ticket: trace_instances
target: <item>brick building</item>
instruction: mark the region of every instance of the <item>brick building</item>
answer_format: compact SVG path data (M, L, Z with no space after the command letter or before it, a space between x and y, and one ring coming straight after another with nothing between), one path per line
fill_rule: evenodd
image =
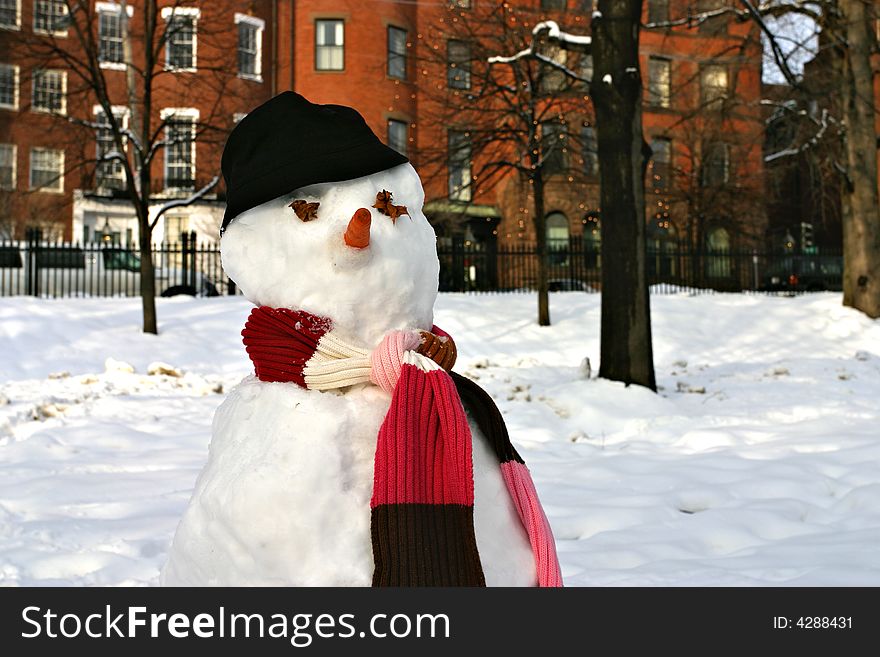
M535 239L528 216L531 195L512 175L490 189L468 193L471 163L482 156L468 145L467 130L430 121L437 93L466 88L470 74L467 44L434 42L426 36L451 12L470 12L481 0L451 0L450 4L364 0L223 0L209 3L159 1L165 20L176 12L188 29L160 55L168 61L170 49L181 65L165 65L153 102L155 124L172 116L171 130L193 130L193 148L169 148L153 162L157 205L197 190L217 173L223 139L238 115L285 89L293 89L315 102L349 104L359 109L376 133L410 156L425 180L428 214L444 240L457 236L474 242L526 243ZM757 107L760 94L761 46L754 26L723 15L711 20L642 31L642 66L645 90L644 133L654 148L647 219L653 241L683 240L720 249L751 243L763 236L765 218L753 189L761 175L761 123ZM16 231L37 221L27 211L45 203L53 206L45 213L59 219L64 237L79 239L108 234L124 240L132 232L133 222L110 164L80 166L39 191L31 191L67 164L102 149L100 131L74 130L62 121L64 136L48 130L60 122L39 108L45 93L35 91L36 64L14 46L17 37L39 28L54 2L0 0L0 67L0 185L14 188L6 214L17 218ZM548 182L548 238L556 244L583 236L597 245L601 232L597 167L589 101L581 88L567 130L579 137L582 147L572 148ZM94 1L96 35L108 55L101 64L122 112L127 104L121 39L114 32L113 17L121 5ZM183 229L214 236L222 213L222 185L190 207L176 209L156 231L155 239L171 239ZM553 18L577 34L588 34L592 2L580 0L522 0L537 17ZM644 22L656 24L686 16L692 5L675 0L646 0ZM86 94L73 95L73 71L67 71L67 115L94 118L93 103ZM137 60L139 23L144 3L130 1L133 56ZM430 166L424 153L438 148L446 153L439 167ZM422 64L436 51L444 61L439 69ZM700 10L723 5L726 0L699 0ZM581 73L590 70L589 57L573 60ZM220 94L212 81L220 72L228 73ZM40 77L41 88L56 89ZM66 72L61 61L54 70Z

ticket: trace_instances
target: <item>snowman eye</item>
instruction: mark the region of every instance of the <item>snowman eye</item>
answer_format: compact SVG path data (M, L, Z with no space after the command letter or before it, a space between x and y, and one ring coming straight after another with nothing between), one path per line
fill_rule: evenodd
M317 210L320 204L321 203L315 202L311 203L301 199L297 199L290 203L288 207L292 208L297 216L304 222L307 222L317 218Z

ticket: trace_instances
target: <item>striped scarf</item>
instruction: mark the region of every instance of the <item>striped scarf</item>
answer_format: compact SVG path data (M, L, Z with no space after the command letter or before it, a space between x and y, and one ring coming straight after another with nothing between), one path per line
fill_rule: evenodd
M391 404L379 431L374 464L374 484L371 502L371 535L374 561L373 586L485 586L485 581L476 543L473 518L474 492L471 435L463 403L469 407L472 417L495 450L507 488L529 538L535 558L539 586L562 586L562 580L552 534L525 463L510 443L502 417L489 396L471 381L450 371L455 360L455 343L443 331L391 331L373 351L349 343L333 330L332 321L303 311L264 307L253 308L242 332L244 344L260 381L291 382L310 390L331 390L359 384L376 384L391 395Z

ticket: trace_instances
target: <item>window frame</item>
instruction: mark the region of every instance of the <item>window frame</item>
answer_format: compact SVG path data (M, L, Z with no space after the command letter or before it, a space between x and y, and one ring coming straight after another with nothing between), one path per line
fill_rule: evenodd
M584 175L590 178L599 177L598 145L596 129L594 125L589 125L581 127L581 132L583 168ZM588 162L591 162L591 166L587 166Z
M544 176L565 175L570 169L570 163L569 154L566 150L568 141L568 125L555 120L541 121L540 151L542 172ZM545 143L549 142L552 136L557 138L552 143L557 148L549 148L545 154ZM554 162L559 159L558 165L548 166L550 161Z
M646 17L648 23L658 23L670 21L670 0L647 0L647 13ZM656 13L660 8L664 9L660 15L656 15ZM651 11L653 7L655 11Z
M447 39L446 66L447 89L466 90L471 89L472 84L471 75L471 61L472 49L469 41L457 39ZM461 47L464 57L455 61L452 57L452 52L455 47ZM464 74L461 78L456 73L461 70ZM461 66L461 64L466 64L466 66Z
M171 149L175 144L168 143L164 146L163 167L163 192L168 193L174 193L191 192L195 189L197 165L196 161L197 151L196 147L197 137L197 126L200 114L198 108L186 107L180 108L165 108L160 111L160 119L165 122L165 139L169 141L172 137L171 132L174 128L174 124L181 121L175 121L174 117L184 117L190 121L192 132L192 138L190 142L190 176L187 180L193 183L186 187L167 184L169 180L179 181L184 179L178 178L173 178L168 175ZM181 168L178 164L174 168Z
M124 169L121 170L120 175L116 176L99 176L99 170L102 165L117 164L121 169L123 165L115 160L101 161L102 155L100 147L100 141L98 137L98 132L107 128L98 127L95 131L96 164L95 175L95 188L101 190L125 189L126 182ZM111 106L111 112L120 121L122 130L127 130L130 116L130 109L125 106ZM104 125L100 119L106 115L103 109L99 104L92 107L96 125ZM122 183L122 187L110 187L99 184L99 178L116 179ZM127 154L127 138L123 135L124 154Z
M32 191L60 194L64 194L65 170L64 172L65 158L65 151L62 149L55 149L44 147L37 147L35 146L30 148L29 170L29 189ZM58 188L53 188L42 186L34 186L34 170L35 152L48 153L55 153L60 154L59 162L60 164L58 174L55 179Z
M652 182L651 189L661 192L668 192L670 188L669 182L671 181L673 152L672 147L672 139L665 136L652 137L651 146L653 153L651 158L652 176L658 176ZM666 148L666 155L668 159L660 160L656 159L657 150L654 145L665 144ZM659 164L664 172L661 174L657 173Z
M263 43L263 35L265 28L265 21L259 18L242 13L236 12L234 16L234 22L237 28L237 45L236 50L238 71L237 72L238 78L256 82L263 82L262 71ZM250 73L243 72L241 66L241 55L242 51L241 34L241 24L251 26L255 31L254 72Z
M45 29L37 25L38 12L37 7L42 4L50 7L57 6L64 10L60 16L66 17L70 14L66 3L58 0L34 0L32 7L32 29L35 34L66 38L68 35L68 29Z
M408 30L394 25L388 25L386 32L387 36L386 51L386 74L389 78L399 80L408 80L408 55L407 50L408 34ZM403 34L403 51L398 53L392 50L392 32L398 32ZM402 75L395 75L392 71L392 62L399 60L402 64Z
M166 30L164 46L165 54L165 63L164 70L179 73L197 72L198 62L198 23L200 18L201 10L196 7L186 7L177 6L162 8L160 15L166 22ZM172 42L173 32L169 33L171 22L183 18L192 20L192 26L191 65L187 67L173 66L172 61Z
M0 30L19 31L21 30L21 0L14 0L15 4L15 20L13 24L0 24Z
M121 61L101 60L102 45L102 39L107 37L102 37L101 32L101 15L117 15L121 20L121 14L122 8L121 4L114 2L95 2L95 11L98 16L98 39L99 65L102 69L117 70L126 70L127 66L125 62L125 34L123 33L121 21L119 25L119 41L121 49ZM126 14L130 20L133 16L134 7L130 5L126 5Z
M648 83L647 87L649 106L653 108L660 108L667 109L671 108L672 86L672 60L665 57L653 55L649 55L648 60ZM665 89L663 94L655 93L655 78L653 65L662 64L665 70Z
M409 122L400 119L390 118L387 121L387 145L402 155L408 156L409 128ZM402 126L403 134L403 150L397 149L392 138L392 125L397 126Z
M12 76L13 102L11 105L0 102L0 109L15 111L19 110L20 102L20 68L18 65L4 62L0 66L7 67L12 70Z
M31 111L42 113L57 115L66 115L67 106L66 102L67 88L67 71L64 69L42 69L38 68L33 70L32 78ZM48 73L55 74L60 74L61 84L60 97L61 95L60 109L56 110L51 108L42 107L37 105L37 92L38 88L37 84L38 76L41 80L43 75Z
M731 160L730 145L726 142L713 142L706 145L701 163L702 167L701 176L701 187L706 188L719 187L727 185L730 181ZM708 180L710 165L715 163L710 158L714 156L716 149L720 149L720 151L723 155L722 161L723 165L723 175L720 181Z
M13 143L4 143L0 143L0 148L5 150L7 146L11 155L11 164L10 168L11 172L11 184L7 187L2 184L2 178L0 178L0 190L9 191L15 191L17 187L17 144Z
M328 17L314 19L314 26L315 35L314 44L314 70L322 72L338 72L346 70L345 63L345 36L346 28L344 18ZM323 32L319 28L320 23L338 23L342 27L340 43L326 44L319 43L319 38ZM341 63L338 68L332 67L319 67L319 53L328 48L338 48L341 55ZM334 28L334 39L336 36L337 32Z
M730 72L729 68L726 64L710 63L705 63L700 66L699 73L699 82L700 102L702 106L708 106L718 104L722 104L730 98ZM723 71L724 77L724 86L712 85L706 85L706 78L707 72L714 70L719 71ZM713 92L713 97L710 98L706 91L710 89L717 90L723 90L720 95L715 95L717 91Z
M473 201L472 176L473 143L468 130L456 129L447 129L447 197L450 201L462 203L469 203ZM461 174L456 178L463 183L457 187L453 185L453 171L459 171L453 166L461 164ZM455 152L453 148L453 135L460 135L461 143L456 145ZM461 155L455 155L456 151Z

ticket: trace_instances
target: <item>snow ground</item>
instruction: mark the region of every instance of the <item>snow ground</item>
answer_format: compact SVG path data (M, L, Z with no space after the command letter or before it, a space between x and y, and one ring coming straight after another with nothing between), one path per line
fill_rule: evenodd
M533 295L440 295L436 323L454 336L461 352L457 370L477 379L498 401L517 445L531 469L557 539L567 585L880 585L880 323L840 306L839 296L830 292L794 298L729 295L652 297L658 393L595 378L598 364L599 296L574 293L552 294L553 327L535 326ZM206 454L213 412L227 391L251 370L238 334L250 307L243 298L159 300L161 336L141 335L139 299L45 300L0 298L0 583L7 585L153 585ZM588 379L581 362L588 356L594 367Z

